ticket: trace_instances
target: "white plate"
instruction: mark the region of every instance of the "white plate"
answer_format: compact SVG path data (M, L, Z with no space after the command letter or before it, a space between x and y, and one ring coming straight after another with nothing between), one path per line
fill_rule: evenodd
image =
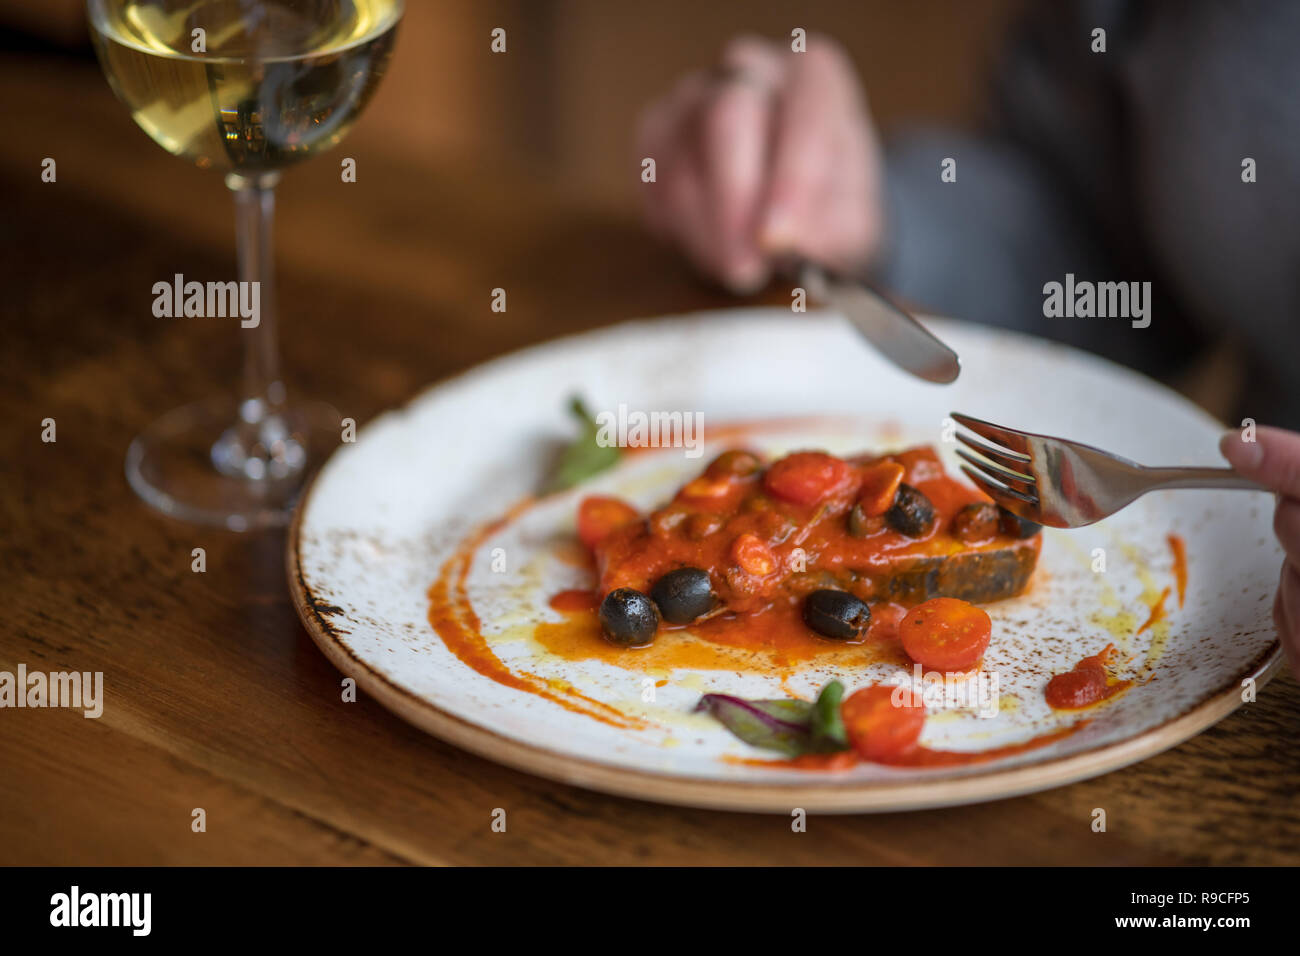
M540 501L477 548L465 585L491 651L512 671L551 680L647 725L620 728L484 676L455 657L430 624L427 590L466 535L538 488L555 446L573 434L565 402L579 392L593 409L699 412L709 428L742 420L766 421L746 441L767 451L816 446L842 452L934 443L954 466L949 410L1087 442L1151 465L1214 464L1219 426L1189 402L1130 371L1078 351L991 329L935 319L932 326L963 358L959 382L942 388L909 379L884 362L835 316L748 309L626 324L508 355L442 384L370 424L326 463L301 507L289 541L289 576L303 622L330 659L387 707L438 736L512 766L597 789L671 802L749 810L884 810L963 803L1035 790L1102 773L1173 746L1223 717L1242 701L1243 682L1264 683L1281 658L1270 616L1280 552L1271 532L1269 499L1257 494L1223 491L1155 493L1097 526L1070 532L1047 530L1033 586L1025 596L990 606L995 634L983 667L998 679L1002 706L991 720L962 708L933 708L922 743L935 749L977 751L1030 740L1080 719L1048 708L1042 694L1047 679L1114 642L1136 687L1089 712L1089 725L1047 746L972 766L901 768L865 764L840 773L795 771L745 762L763 756L691 709L704 691L771 697L811 693L833 675L853 687L897 678L898 666L840 658L779 678L730 670L655 671L629 650L624 666L548 655L530 636L537 621L560 619L547 602L558 590L592 583L569 559L576 502L591 491L619 494L646 508L665 499L723 445L708 446L701 460L670 449L635 455L579 489ZM1185 605L1177 602L1168 534L1186 540L1188 578ZM1156 597L1170 587L1166 618L1138 634Z

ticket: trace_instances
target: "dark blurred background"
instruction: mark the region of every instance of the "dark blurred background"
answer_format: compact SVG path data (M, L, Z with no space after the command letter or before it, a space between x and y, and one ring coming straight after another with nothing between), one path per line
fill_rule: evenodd
M635 195L626 172L636 112L686 71L710 63L740 27L775 38L786 37L795 24L833 34L849 49L871 94L873 112L886 131L902 123L929 120L971 124L978 116L988 61L996 52L1005 23L1020 4L1014 0L928 0L800 3L794 23L790 4L745 0L658 0L650 4L593 0L408 0L397 54L379 95L350 136L355 140L381 138L386 148L418 158L511 154L539 177L554 180L599 200L631 209ZM76 0L0 0L0 24L7 34L9 51L26 47L64 53L94 67L83 3ZM484 57L489 32L499 25L509 30L509 56ZM73 63L48 58L33 83L76 69Z
M430 379L508 348L627 317L736 303L694 276L675 254L642 235L632 134L639 110L688 70L713 62L725 41L741 30L784 39L794 24L832 34L851 52L884 135L921 123L976 128L986 115L990 73L1005 42L1008 25L1025 5L1015 0L939 0L785 3L672 0L646 4L580 0L409 0L392 66L376 97L336 154L356 156L363 163L357 189L338 189L335 153L289 170L282 188L277 239L289 373L329 359L329 317L366 301L413 319L372 325L373 340L353 358L370 383L354 396L368 412L402 399ZM21 135L0 142L0 175L18 198L7 228L9 307L52 317L86 305L131 311L115 332L145 340L179 334L159 328L143 311L149 278L184 270L185 246L228 264L233 255L229 203L216 175L200 173L153 145L112 97L90 50L83 3L76 0L0 0L0 92ZM1165 378L1224 420L1236 412L1243 370L1233 344L1213 341ZM511 318L488 332L474 327L485 286L512 288ZM230 337L189 329L180 349L235 362ZM444 335L436 364L422 367L393 357L432 327ZM92 295L67 287L80 276L91 286L105 256L144 256L134 270L120 260ZM42 191L36 176L42 156L60 159L59 198ZM319 319L317 346L300 338L292 325L303 310ZM509 55L488 54L488 33L499 25L509 29ZM135 253L123 248L114 216L141 231ZM57 352L74 330L65 326L46 346ZM111 333L87 316L85 332L101 339ZM62 258L56 270L48 260L56 245ZM789 302L772 290L757 300Z

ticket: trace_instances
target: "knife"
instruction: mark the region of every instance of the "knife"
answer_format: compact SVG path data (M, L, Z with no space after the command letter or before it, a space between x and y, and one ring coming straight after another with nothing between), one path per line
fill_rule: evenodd
M896 366L923 380L939 384L952 383L960 374L960 363L957 354L929 331L911 314L863 281L839 277L813 263L799 263L798 273L801 283L811 298L844 314L863 337Z

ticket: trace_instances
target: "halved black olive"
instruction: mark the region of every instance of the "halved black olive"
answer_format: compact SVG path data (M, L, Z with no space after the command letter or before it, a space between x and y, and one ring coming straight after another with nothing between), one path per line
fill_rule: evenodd
M823 589L811 592L805 599L802 617L808 627L824 637L840 640L851 640L859 636L870 625L871 609L867 604L848 592L832 589Z
M912 538L921 537L929 531L935 521L936 513L932 504L924 494L912 486L902 483L899 487L893 503L885 513L886 520L890 527L902 534Z
M716 600L708 573L701 569L693 567L684 567L668 572L657 580L651 589L650 596L664 620L674 624L688 624L714 608Z
M598 614L602 632L607 640L621 646L636 646L648 644L653 640L659 624L659 616L654 604L644 593L632 588L618 588L606 595L600 606Z
M1018 516L999 505L998 510L1000 514L1000 523L1003 533L1017 539L1025 539L1031 537L1042 529L1042 525Z

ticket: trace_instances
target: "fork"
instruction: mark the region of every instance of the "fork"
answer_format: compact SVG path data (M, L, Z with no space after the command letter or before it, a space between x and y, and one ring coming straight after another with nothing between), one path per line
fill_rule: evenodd
M1022 518L1049 527L1072 528L1086 526L1111 515L1149 491L1174 488L1270 490L1226 468L1184 467L1147 467L1082 443L1016 430L953 412L952 419L985 441L957 432L955 438L984 457L978 458L959 448L956 453L971 467L963 465L961 470L998 504Z

